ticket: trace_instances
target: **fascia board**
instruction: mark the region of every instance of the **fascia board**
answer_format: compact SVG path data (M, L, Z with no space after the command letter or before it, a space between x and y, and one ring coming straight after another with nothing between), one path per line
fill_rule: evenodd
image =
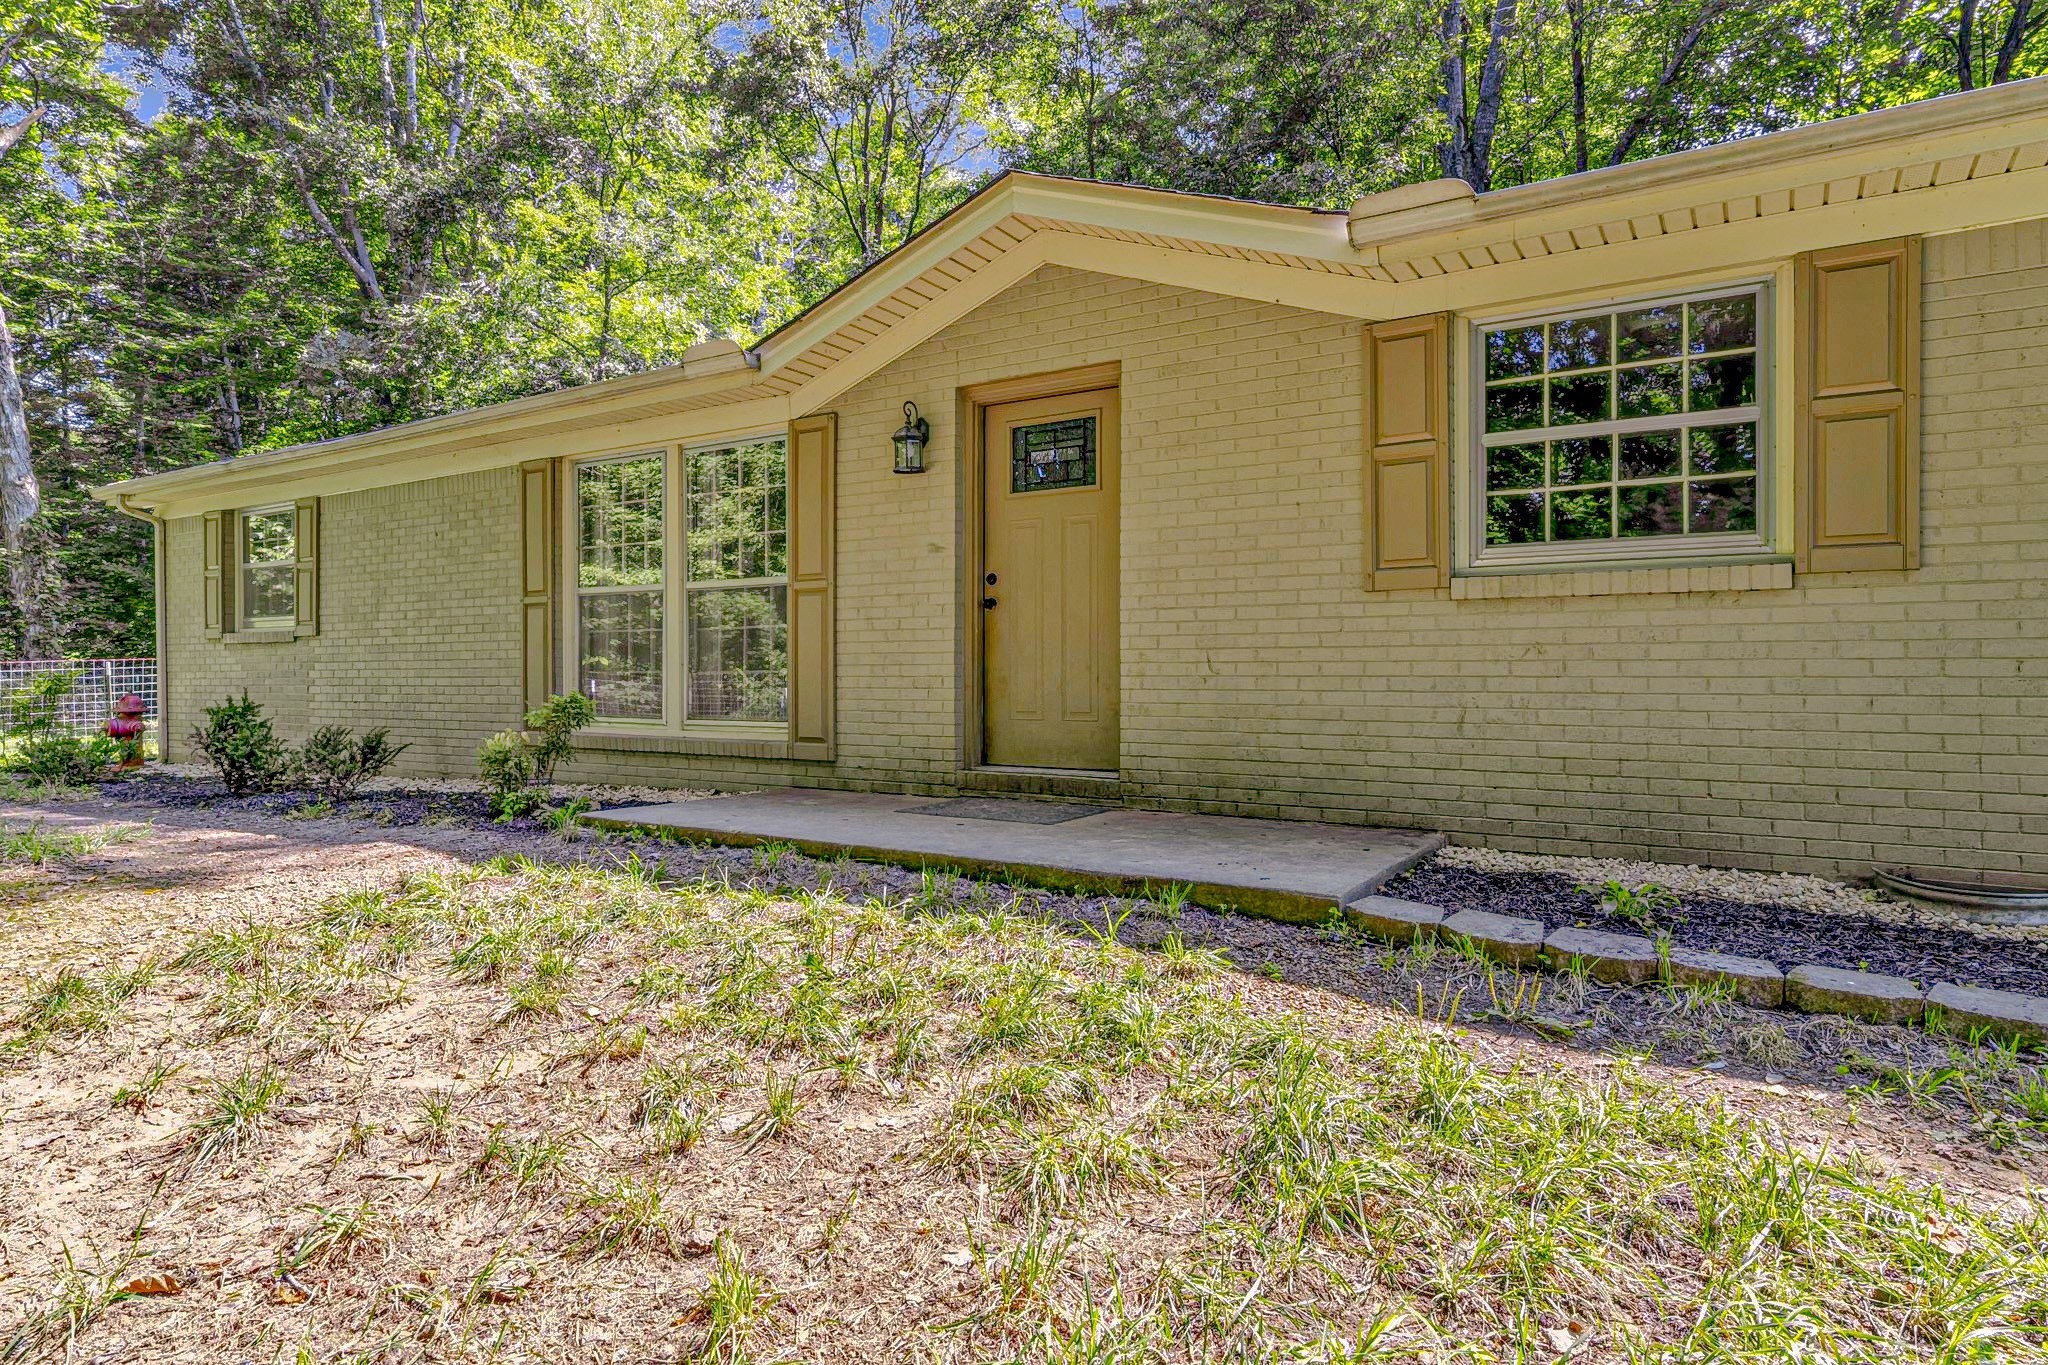
M1964 95L1948 97L1488 193L1477 197L1373 216L1354 210L1349 239L1368 263L1403 259L1488 242L1685 207L1745 193L1763 193L2048 139L2048 76Z

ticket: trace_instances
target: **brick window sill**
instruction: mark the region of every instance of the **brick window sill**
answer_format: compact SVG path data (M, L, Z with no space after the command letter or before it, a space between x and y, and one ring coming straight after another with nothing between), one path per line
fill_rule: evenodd
M1450 594L1453 600L1485 600L1544 597L1605 596L1631 594L1685 593L1791 589L1794 580L1789 559L1744 564L1676 565L1641 568L1590 569L1582 568L1457 576L1451 579Z
M576 749L598 752L742 757L768 759L789 759L796 756L789 740L779 735L746 736L736 735L695 735L612 733L593 733L586 731L574 737Z

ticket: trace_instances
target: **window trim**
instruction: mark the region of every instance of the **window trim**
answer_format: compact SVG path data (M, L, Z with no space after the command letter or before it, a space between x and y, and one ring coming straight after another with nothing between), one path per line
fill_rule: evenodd
M1777 428L1780 276L1774 272L1706 281L1660 292L1621 293L1553 302L1542 308L1467 316L1461 368L1468 380L1465 400L1457 408L1465 427L1454 472L1463 489L1456 501L1465 525L1460 573L1501 573L1683 563L1741 563L1776 557L1782 455ZM1490 546L1485 542L1485 335L1488 330L1547 323L1598 312L1612 313L1725 296L1736 292L1752 292L1757 299L1756 403L1735 409L1719 409L1713 422L1697 422L1691 413L1529 429L1512 433L1518 440L1546 440L1598 426L1605 435L1752 421L1757 435L1755 531L1591 541L1556 541L1530 545Z
M602 463L661 456L664 482L663 629L661 719L601 717L584 732L593 737L658 737L761 742L787 740L791 722L689 719L687 705L688 641L687 458L693 452L771 441L783 446L785 490L789 476L789 439L786 427L773 427L569 457L559 493L564 547L561 637L565 653L563 678L570 687L582 692L580 608L585 589L579 586L582 520L577 477L581 468ZM718 587L789 586L787 573L780 579L716 580Z
M303 552L299 542L298 505L295 501L238 508L232 513L233 573L233 615L232 634L243 638L239 642L257 642L293 638L298 626L298 564ZM283 567L292 574L293 610L283 615L255 617L248 614L247 572L255 565L246 559L246 523L251 516L268 516L283 514L291 521L293 542L292 558L261 565L267 568Z

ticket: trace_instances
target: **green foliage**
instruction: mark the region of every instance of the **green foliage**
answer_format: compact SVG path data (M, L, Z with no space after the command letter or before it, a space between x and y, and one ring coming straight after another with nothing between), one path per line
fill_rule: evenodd
M277 790L289 779L293 760L286 746L276 735L260 704L251 700L245 691L239 699L231 698L206 709L206 722L193 730L190 741L196 754L213 766L230 795L239 797Z
M359 3L244 3L232 25L220 5L37 0L0 19L0 131L38 120L0 159L0 295L14 338L44 509L25 534L27 593L0 603L0 644L10 653L140 654L152 648L148 526L89 499L92 484L354 432L667 365L707 335L756 340L958 204L993 170L1019 168L1326 207L1396 184L1456 173L1494 189L2040 73L2048 67L2048 26L2034 0L1877 4L1862 0L1445 0L1367 5L1348 0L889 0L515 4L507 0L423 0L377 26ZM147 119L124 107L145 82L170 98Z
M1656 932L1663 916L1681 904L1680 897L1655 882L1632 887L1618 880L1611 879L1601 884L1581 884L1575 888L1578 892L1597 897L1602 909L1648 933Z
M365 783L383 773L410 746L406 744L391 745L388 729L381 728L356 736L348 726L330 725L317 728L301 748L293 766L296 782L310 787L329 803L341 803L353 798Z
M546 704L525 714L525 732L506 730L490 736L478 750L479 774L491 790L491 810L501 821L533 813L547 806L547 787L558 764L573 753L573 734L596 719L594 704L579 693L552 695Z
M109 764L121 756L121 744L105 735L77 735L60 727L60 705L82 676L74 671L41 673L9 696L5 770L39 782L58 785L83 785L105 776Z

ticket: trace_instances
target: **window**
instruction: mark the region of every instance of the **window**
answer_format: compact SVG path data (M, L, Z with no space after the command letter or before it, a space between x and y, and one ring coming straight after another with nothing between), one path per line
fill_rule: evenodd
M780 437L686 450L676 457L650 453L578 465L575 479L578 578L576 631L581 685L603 719L700 723L785 723L788 717L787 544L787 444ZM684 554L667 555L670 487L683 491L680 513ZM670 603L683 606L681 640L669 639Z
M297 621L297 512L294 505L248 510L238 513L236 534L237 584L240 628L247 630L293 629Z
M686 451L688 490L689 719L776 722L787 720L787 461L783 439Z
M659 721L663 716L665 564L665 456L652 454L579 465L576 478L578 534L576 635L583 689L602 718Z
M1763 362L1764 290L1751 286L1481 326L1476 343L1481 384L1479 457L1473 480L1478 508L1475 563L1563 560L1613 555L1712 553L1761 549L1760 473L1765 457L1760 394L1769 380Z

